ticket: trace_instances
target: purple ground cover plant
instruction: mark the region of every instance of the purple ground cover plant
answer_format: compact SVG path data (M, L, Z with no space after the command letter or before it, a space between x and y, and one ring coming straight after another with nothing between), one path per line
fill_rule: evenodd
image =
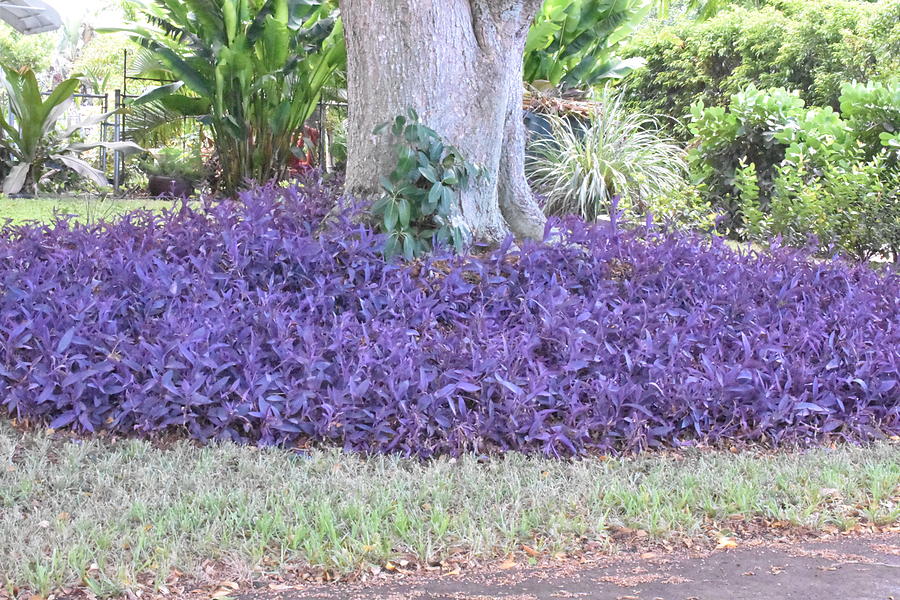
M326 443L366 452L393 452L418 456L516 450L563 456L709 443L810 444L834 437L858 441L900 433L900 275L836 261L814 261L794 250L740 254L718 240L686 234L592 226L573 220L560 224L556 243L504 247L472 257L435 256L415 263L384 262L381 236L345 217L319 234L317 228L337 196L331 188L314 181L288 188L267 186L244 194L240 202L181 209L162 215L137 212L109 225L6 226L0 233L0 408L12 418L59 428L147 435L176 430L196 438L291 446Z

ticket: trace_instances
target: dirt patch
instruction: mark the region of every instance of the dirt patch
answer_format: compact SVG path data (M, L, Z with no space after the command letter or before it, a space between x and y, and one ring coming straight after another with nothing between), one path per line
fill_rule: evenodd
M547 563L531 568L510 567L505 563L488 568L441 576L415 575L390 581L376 580L351 584L301 585L270 584L254 591L233 594L242 600L468 600L493 599L516 600L550 599L615 600L819 600L824 597L845 600L900 600L900 532L868 536L837 536L825 539L796 542L752 542L738 547L690 554L681 551L668 553L624 553L618 555Z

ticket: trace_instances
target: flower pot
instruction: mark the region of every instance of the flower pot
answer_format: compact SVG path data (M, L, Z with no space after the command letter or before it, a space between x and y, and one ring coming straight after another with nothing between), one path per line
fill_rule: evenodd
M148 190L149 194L155 197L186 197L194 194L194 188L192 184L185 180L178 178L159 175L151 175L148 179Z

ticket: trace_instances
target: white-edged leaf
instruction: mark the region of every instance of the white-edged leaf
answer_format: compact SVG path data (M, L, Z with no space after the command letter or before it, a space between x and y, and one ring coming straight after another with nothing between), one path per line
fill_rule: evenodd
M120 152L125 156L129 156L142 153L147 152L144 148L132 142L127 141L125 142L100 142L71 144L68 149L78 153L101 147L116 152Z
M14 194L19 193L24 185L29 169L31 165L28 163L21 163L12 167L9 173L3 182L2 191L6 194Z
M92 181L101 186L107 186L109 183L104 173L96 169L83 160L75 156L60 154L50 155L50 159L57 160L83 177Z

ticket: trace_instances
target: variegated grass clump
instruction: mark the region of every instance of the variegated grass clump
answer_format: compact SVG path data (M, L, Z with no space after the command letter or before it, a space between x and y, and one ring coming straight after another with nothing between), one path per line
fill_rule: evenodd
M679 144L662 133L659 119L652 115L632 112L624 105L623 98L607 89L600 93L596 108L585 118L568 115L543 115L548 119L552 135L531 141L529 152L529 172L536 190L547 198L545 210L549 216L577 215L591 222L609 214L615 197L622 199L618 207L642 215L652 208L655 199L677 193L685 187L688 169L684 150Z

